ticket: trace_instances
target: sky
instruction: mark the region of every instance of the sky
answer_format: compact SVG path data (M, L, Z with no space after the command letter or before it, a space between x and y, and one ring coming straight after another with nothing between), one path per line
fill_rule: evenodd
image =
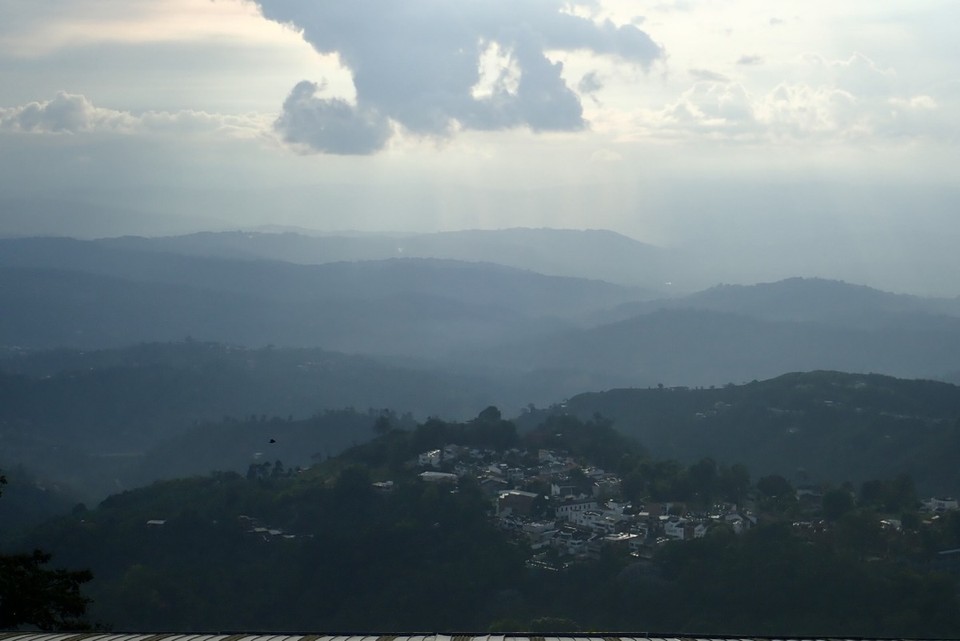
M87 237L284 226L323 231L411 232L518 227L605 228L660 247L680 248L716 271L718 282L754 282L796 275L839 278L895 291L960 296L960 179L960 41L955 36L960 4L952 1L698 0L350 0L4 0L0 5L0 234L61 234Z

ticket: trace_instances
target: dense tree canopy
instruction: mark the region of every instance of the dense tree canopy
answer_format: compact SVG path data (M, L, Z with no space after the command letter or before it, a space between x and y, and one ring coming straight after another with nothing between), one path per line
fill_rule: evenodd
M798 531L792 519L806 510L784 477L766 476L753 486L746 468L703 459L691 465L649 459L640 446L612 431L602 419L555 418L520 438L513 425L489 408L471 421L452 423L431 419L411 430L389 429L374 440L306 471L258 474L219 473L164 483L113 496L94 510L79 511L33 533L36 541L73 565L93 567L98 579L90 584L95 616L121 629L166 631L205 631L229 629L349 631L451 630L653 630L710 634L951 637L960 633L953 579L929 570L939 550L960 546L960 514L946 514L931 525L897 532L882 525L874 483L866 486L858 502L846 487L824 493L824 512L831 510L829 526ZM497 528L489 518L490 504L476 480L466 475L455 486L420 481L414 461L418 452L452 443L500 449L499 457L515 456L525 448L556 447L588 464L596 454L621 474L627 498L687 502L694 510L708 507L711 501L755 500L766 518L740 536L722 525L711 529L705 539L653 544L651 555L639 559L615 548L555 571L525 565L530 552L522 541ZM71 624L71 611L64 608L45 619L33 614L33 625L55 628ZM43 554L14 559L18 567L44 573ZM899 478L879 487L906 490L910 484ZM68 572L74 588L90 576ZM388 490L372 483L387 478L395 482Z

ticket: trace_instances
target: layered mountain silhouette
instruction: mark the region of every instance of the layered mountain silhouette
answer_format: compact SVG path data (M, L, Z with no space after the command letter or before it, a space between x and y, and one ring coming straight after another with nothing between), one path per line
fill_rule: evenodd
M960 300L901 295L832 280L796 278L754 285L721 285L686 296L665 297L646 288L532 270L598 275L582 265L608 257L641 271L651 248L605 231L510 230L413 236L310 237L296 234L203 234L157 239L129 238L86 241L64 238L0 239L0 378L5 440L2 468L24 462L42 478L54 474L95 494L151 477L167 458L150 452L179 450L189 431L207 425L211 434L231 431L224 418L281 417L295 422L285 432L300 434L298 423L318 413L352 407L365 416L368 409L463 419L492 404L515 416L522 408L551 406L578 394L620 388L721 387L777 377L786 372L821 370L955 380L960 362ZM332 452L371 435L348 420L312 447ZM644 281L625 272L619 283ZM648 434L639 434L647 445L661 447ZM104 472L95 479L83 478L91 468Z

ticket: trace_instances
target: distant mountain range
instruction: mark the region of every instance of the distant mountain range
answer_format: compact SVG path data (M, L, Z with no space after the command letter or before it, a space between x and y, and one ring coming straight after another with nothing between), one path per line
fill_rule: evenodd
M794 481L839 484L910 473L923 493L960 493L960 387L931 379L960 382L960 298L920 298L829 280L796 278L753 285L721 285L682 296L668 292L677 256L606 231L506 230L441 234L312 236L288 233L215 233L153 239L132 237L83 241L69 238L0 238L0 468L12 480L5 492L4 526L32 524L71 505L162 479L221 471L271 470L271 478L285 478L283 470L333 456L381 431L437 416L464 420L495 404L522 427L534 427L553 414L611 418L616 429L637 438L653 457L693 462L707 456L723 464L746 463L754 477L780 473ZM163 527L190 535L199 521L187 514ZM332 567L340 550L323 548L325 563L295 564L296 568ZM433 504L423 522L429 533L437 524ZM375 578L381 570L363 557L360 564ZM224 495L238 513L247 514L235 495ZM137 513L137 528L159 517ZM131 499L128 493L109 500L116 507ZM389 536L373 548L390 552Z
M529 406L549 406L580 394L618 388L710 387L772 378L791 371L828 370L954 380L960 367L960 311L957 300L897 295L835 281L797 278L751 286L719 286L685 297L651 299L645 290L591 279L551 276L498 264L434 258L400 258L311 265L141 249L110 242L50 238L0 239L0 345L8 348L0 360L0 428L4 442L0 468L23 463L41 479L55 478L97 494L148 478L165 465L150 457L155 448L178 449L189 430L229 417L276 416L300 420L326 410L378 408L461 419L497 404L510 416ZM298 452L333 451L370 435L349 422ZM692 440L662 454L678 457ZM138 467L122 457L155 462ZM717 451L735 461L735 452Z
M38 238L0 240L0 303L14 312L0 319L0 344L40 347L50 346L115 347L142 340L175 340L187 337L251 345L319 346L340 351L432 358L453 349L490 346L518 336L538 335L546 329L577 327L586 316L646 295L638 289L586 279L549 276L493 264L434 259L400 259L303 265L267 260L239 260L117 248L90 241Z
M0 239L0 304L11 311L0 318L0 344L28 347L117 347L141 341L206 340L249 346L318 347L333 351L416 360L422 366L494 382L486 390L508 383L534 403L548 403L581 391L636 385L717 385L775 376L786 371L826 369L931 378L946 376L960 367L960 298L939 299L893 294L836 281L795 278L750 286L722 285L683 297L655 297L649 290L586 278L540 274L528 268L536 264L579 273L592 260L617 259L625 274L655 253L652 248L606 231L506 230L408 236L315 237L295 234L215 233L153 239L127 238L86 241L57 238ZM406 254L447 255L443 258L373 258L403 249ZM471 260L481 257L522 264L527 268ZM278 261L279 255L318 265Z
M960 317L960 298L929 298L884 292L868 287L819 278L790 278L776 282L751 285L720 285L683 297L626 303L616 311L616 316L624 319L662 309L696 309L739 314L764 320L820 323L835 326L858 328L877 328L899 326L937 327L945 317Z
M140 251L144 250L233 259L264 259L306 264L321 264L342 261L364 261L397 258L427 258L492 263L550 275L593 279L648 289L644 298L665 290L670 274L671 252L607 230L585 230L516 228L500 230L471 230L421 234L351 234L311 235L302 233L210 232L158 238L128 237L105 239L98 242L108 246Z
M615 387L644 387L659 384L705 386L772 377L784 372L826 368L854 372L880 372L908 378L942 378L960 362L960 318L919 316L914 325L857 328L821 323L764 320L748 316L695 309L662 309L625 320L588 329L578 329L521 342L464 357L476 363L526 372L530 378L553 381L554 388L569 395L584 389L600 390Z

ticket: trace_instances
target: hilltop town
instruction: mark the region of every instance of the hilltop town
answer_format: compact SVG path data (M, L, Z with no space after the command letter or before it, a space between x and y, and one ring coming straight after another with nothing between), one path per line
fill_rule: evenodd
M415 482L455 494L465 485L481 493L489 520L516 545L527 551L526 567L559 572L575 563L598 559L605 553L651 561L659 548L671 542L696 540L721 531L738 536L759 525L784 523L799 537L827 537L843 517L859 509L869 511L885 539L900 539L901 545L890 547L900 552L922 531L936 528L944 514L960 511L960 503L950 496L919 499L910 477L867 481L862 486L818 484L804 477L795 485L781 475L770 475L753 482L743 465L723 466L708 458L686 468L673 461L650 462L636 443L619 435L601 416L585 423L569 416L558 416L521 438L493 406L472 421L458 425L431 420L410 433L387 428L379 440L347 452L343 458L369 462L370 452L381 441L401 440L403 448L393 447L391 464L379 472L384 479L370 483L377 493L389 496L399 484ZM276 538L293 539L298 535L241 514L248 531L266 541ZM251 465L248 479L310 473L310 470L285 470L280 462ZM437 446L406 458L401 455L426 432ZM935 550L938 561L960 559L960 549ZM611 453L618 454L617 471L603 468L590 452L611 463ZM545 442L575 447L535 447Z
M68 567L91 568L91 616L128 629L222 630L231 624L253 629L277 629L291 624L304 629L674 630L715 629L731 634L798 629L812 635L869 630L904 636L950 636L960 625L953 606L960 569L960 512L954 499L919 500L909 476L836 486L770 475L752 481L746 468L705 459L689 465L656 459L598 415L586 422L561 412L522 432L492 407L462 424L432 419L405 430L386 412L373 421L374 439L305 468L264 461L252 463L246 474L223 472L170 481L112 496L92 510L79 505L67 516L32 532L31 539ZM210 586L237 586L219 592Z
M491 515L498 527L511 535L514 541L530 547L528 567L559 570L578 560L597 559L604 549L620 550L639 558L652 559L656 547L669 542L704 538L710 530L723 529L738 535L760 523L791 518L791 526L799 532L825 532L840 513L853 508L856 495L848 489L838 488L829 497L848 495L850 504L838 507L824 506L824 488L809 484L794 489L783 477L762 478L758 488L738 502L717 501L709 505L679 501L626 501L621 477L565 452L551 449L530 450L515 447L502 451L450 444L420 453L415 461L422 482L451 486L451 492L464 477L476 481L491 504ZM915 504L903 506L905 510L917 509L922 516L920 525L932 525L945 512L958 510L957 499L932 497ZM880 527L895 534L903 531L902 518L881 518ZM374 483L382 491L390 491L394 483L389 481Z
M460 479L468 476L476 479L493 506L493 515L498 527L512 534L517 541L527 543L533 555L527 565L549 569L559 569L571 559L597 558L604 547L618 548L640 556L652 557L652 547L670 540L686 540L703 537L711 526L727 527L737 534L758 521L755 514L734 504L719 501L707 511L691 510L682 502L649 502L634 504L623 499L621 477L593 465L583 464L565 453L548 449L530 450L514 448L502 452L447 444L442 448L421 453L416 464L424 469L418 476L425 482L455 485ZM389 484L377 483L378 488L388 489Z

